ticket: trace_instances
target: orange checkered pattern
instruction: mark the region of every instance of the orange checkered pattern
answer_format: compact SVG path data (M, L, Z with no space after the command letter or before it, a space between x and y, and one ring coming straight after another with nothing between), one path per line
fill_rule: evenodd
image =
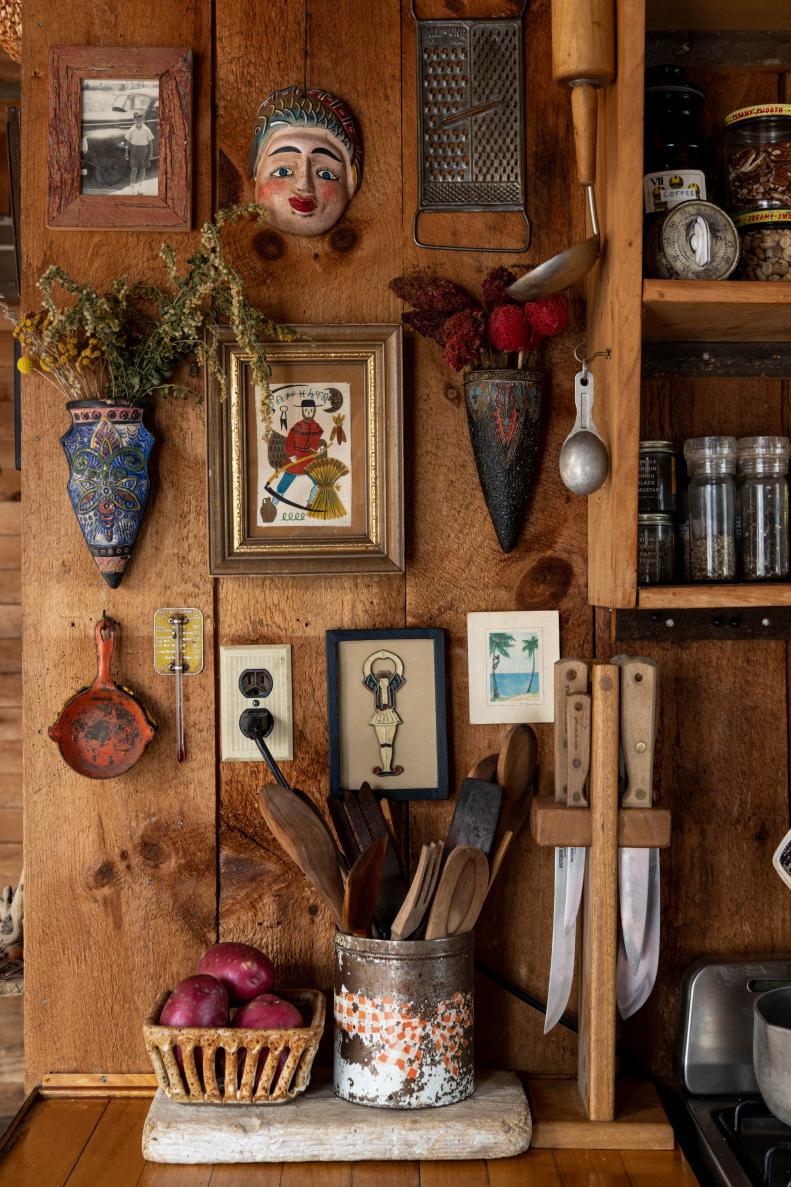
M439 1003L433 1016L427 1020L415 1014L409 1001L390 997L374 1000L358 993L343 992L335 994L335 1020L337 1025L350 1036L359 1036L382 1048L375 1058L380 1063L398 1068L408 1081L416 1079L424 1057L442 1063L451 1076L459 1075L458 1056L469 1044L469 1031L472 1015L471 995L456 993L449 1000Z

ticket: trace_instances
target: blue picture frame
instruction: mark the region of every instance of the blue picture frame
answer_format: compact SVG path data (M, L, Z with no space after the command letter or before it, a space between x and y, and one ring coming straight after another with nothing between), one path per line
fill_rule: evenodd
M370 630L330 630L326 632L327 684L330 794L339 797L345 789L341 784L341 765L340 674L339 652L345 642L358 641L397 642L401 640L431 640L433 644L434 684L436 715L437 785L433 787L399 789L395 787L376 787L376 794L389 799L401 801L447 799L449 795L449 773L445 655L445 631L440 628L394 628Z

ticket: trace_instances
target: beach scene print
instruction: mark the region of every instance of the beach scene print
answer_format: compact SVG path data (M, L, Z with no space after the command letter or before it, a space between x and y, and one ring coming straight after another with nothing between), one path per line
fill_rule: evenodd
M491 706L501 705L505 702L512 704L537 704L543 702L543 690L541 686L542 652L542 632L541 627L527 630L486 630L486 642L488 662L487 683L487 704Z
M273 429L268 441L264 442L260 399L256 399L256 415L262 454L258 470L258 526L342 527L352 525L352 472L349 411L350 385L346 382L302 384L272 384L271 391L274 406Z

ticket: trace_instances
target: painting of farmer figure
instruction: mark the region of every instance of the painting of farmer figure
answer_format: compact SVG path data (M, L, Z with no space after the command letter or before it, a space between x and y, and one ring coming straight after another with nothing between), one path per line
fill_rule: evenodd
M290 463L280 476L275 489L278 494L285 494L297 477L307 471L308 467L319 452L326 451L327 446L321 427L316 420L316 405L314 399L302 399L301 404L302 418L293 425L285 438L285 451ZM276 505L279 500L273 498Z

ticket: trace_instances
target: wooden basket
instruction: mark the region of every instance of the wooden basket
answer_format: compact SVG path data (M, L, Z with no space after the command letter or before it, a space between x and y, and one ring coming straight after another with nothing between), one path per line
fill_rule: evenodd
M143 1027L146 1046L160 1087L171 1100L187 1103L276 1104L292 1099L307 1088L313 1063L324 1028L326 1005L324 995L320 991L296 989L282 992L279 996L295 1005L304 1016L312 1019L307 1027L271 1030L227 1027L188 1028L159 1025L160 1013L169 995L169 990L160 995ZM254 1082L260 1054L267 1050L257 1090ZM285 1051L287 1059L276 1078L279 1059ZM180 1070L175 1053L178 1046L184 1070ZM238 1069L244 1059L241 1077Z

